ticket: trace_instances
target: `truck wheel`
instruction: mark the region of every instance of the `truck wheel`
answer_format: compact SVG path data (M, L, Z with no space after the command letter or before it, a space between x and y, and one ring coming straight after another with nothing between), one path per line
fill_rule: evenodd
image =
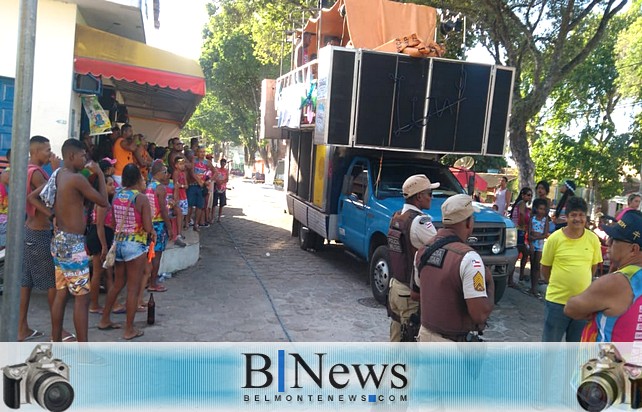
M299 240L299 245L301 249L306 250L316 247L316 234L312 230L300 224L298 236Z
M385 304L388 293L391 274L389 259L389 253L388 248L385 244L376 248L372 256L369 269L372 292L375 299L381 304Z
M497 304L501 299L502 298L507 286L507 276L504 276L504 277L497 279L494 284L495 286L495 292L494 303Z

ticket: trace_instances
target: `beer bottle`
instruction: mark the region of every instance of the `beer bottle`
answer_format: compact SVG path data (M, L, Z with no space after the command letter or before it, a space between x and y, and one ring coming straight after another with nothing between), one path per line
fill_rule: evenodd
M151 293L147 304L147 324L152 326L155 322L155 302L153 297L153 293Z

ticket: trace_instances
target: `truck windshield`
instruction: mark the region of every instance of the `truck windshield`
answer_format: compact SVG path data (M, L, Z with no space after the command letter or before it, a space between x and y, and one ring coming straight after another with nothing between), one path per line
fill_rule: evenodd
M374 183L375 195L378 198L394 197L402 195L402 186L404 181L410 176L417 174L424 174L434 183L439 182L441 186L433 190L433 196L438 197L447 197L457 194L466 193L455 177L446 166L434 165L399 163L389 163L383 165L378 181ZM376 177L379 171L374 169L373 174Z

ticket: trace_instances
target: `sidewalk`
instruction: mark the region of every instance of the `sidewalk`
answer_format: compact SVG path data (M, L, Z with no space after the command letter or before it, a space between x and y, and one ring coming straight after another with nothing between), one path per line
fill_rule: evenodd
M284 193L261 184L244 183L234 178L221 223L201 230L200 257L195 266L175 274L163 283L169 291L154 294L156 305L156 325L146 326L146 313L137 314L135 326L144 330L145 335L134 341L215 341L275 342L291 340L301 342L383 342L388 340L389 322L385 308L374 301L367 278L366 264L355 260L344 252L340 245L327 245L322 252L305 252L298 247L297 239L290 236L291 218L285 211ZM543 301L510 288L493 312L484 338L493 341L540 341L543 322ZM30 326L46 333L41 342L48 339L50 328L45 292L34 292L29 315ZM121 331L100 331L96 328L100 315L90 313L90 341L121 341ZM72 315L73 301L68 303L65 319L65 328L73 332ZM113 322L124 322L125 314L112 316Z

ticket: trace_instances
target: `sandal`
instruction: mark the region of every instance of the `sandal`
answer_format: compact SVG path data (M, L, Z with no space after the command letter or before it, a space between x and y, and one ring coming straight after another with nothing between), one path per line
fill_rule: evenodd
M147 290L150 292L165 292L168 290L165 286L161 285L156 285L155 287L151 287L151 285Z

